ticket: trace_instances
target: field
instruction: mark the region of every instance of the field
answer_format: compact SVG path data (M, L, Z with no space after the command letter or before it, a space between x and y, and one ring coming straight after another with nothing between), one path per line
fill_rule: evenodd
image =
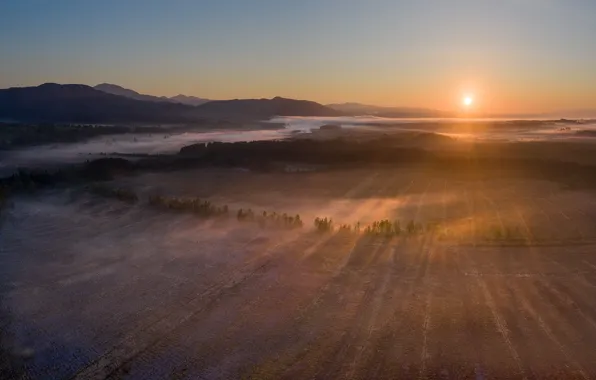
M569 188L565 185L549 181L513 178L490 178L479 180L459 179L457 174L414 166L396 170L386 167L289 173L258 173L235 169L211 169L180 171L167 174L145 174L116 181L119 186L136 190L148 195L156 193L185 197L199 197L234 208L286 212L292 215L298 213L306 220L312 220L316 217L329 217L338 223L360 223L364 225L381 219L398 220L403 224L413 221L423 224L436 223L450 230L459 243L479 244L484 240L490 240L495 229L516 231L520 239L529 244L580 243L596 242L596 198L591 191Z
M593 356L596 339L596 307L593 302L596 285L596 194L545 180L506 178L467 179L453 173L420 167L373 166L292 173L213 168L136 175L114 179L109 185L134 191L140 198L135 204L89 194L78 189L48 190L34 198L20 195L2 219L0 281L4 329L2 361L9 378L144 379L288 378L596 378ZM242 208L301 214L305 227L289 230L268 229L230 219L207 218L150 207L145 200L156 194L181 197L198 197L235 210ZM329 217L338 223L369 223L383 219L439 224L451 232L447 237L435 232L394 237L373 236L361 233L316 232L312 224L314 217ZM496 239L495 231L515 230L515 236Z

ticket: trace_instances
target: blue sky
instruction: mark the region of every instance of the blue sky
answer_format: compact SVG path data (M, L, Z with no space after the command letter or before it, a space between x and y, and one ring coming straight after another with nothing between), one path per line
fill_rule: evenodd
M179 93L214 98L272 97L278 95L327 102L356 101L386 105L423 106L446 109L454 108L464 93L473 93L479 105L491 111L532 111L566 108L596 107L596 0L435 0L399 1L303 0L299 1L271 0L158 1L154 0L0 0L0 87L36 85L45 82L97 84L103 82L116 83L144 93L172 96Z

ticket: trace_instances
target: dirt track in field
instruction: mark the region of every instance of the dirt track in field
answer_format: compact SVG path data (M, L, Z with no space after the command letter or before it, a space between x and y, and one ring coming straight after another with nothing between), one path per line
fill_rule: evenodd
M110 379L349 378L357 379L410 378L596 378L596 258L589 230L590 207L576 207L578 197L560 191L540 198L531 196L530 187L499 188L480 182L455 189L457 202L450 202L453 184L442 180L400 179L400 183L373 174L360 187L344 188L347 201L335 210L347 218L364 216L368 210L388 210L418 220L445 218L456 223L467 237L464 245L430 236L388 239L315 233L309 229L285 232L267 231L245 224L199 221L191 216L170 214L93 198L72 200L58 193L41 200L19 200L4 221L0 238L0 283L3 331L0 363L13 378L54 379ZM488 217L491 223L509 223L510 219L526 227L527 246L509 247L481 244L473 237ZM580 244L532 244L548 232L562 234L553 240ZM374 188L377 198L356 197ZM386 203L392 197L400 202Z

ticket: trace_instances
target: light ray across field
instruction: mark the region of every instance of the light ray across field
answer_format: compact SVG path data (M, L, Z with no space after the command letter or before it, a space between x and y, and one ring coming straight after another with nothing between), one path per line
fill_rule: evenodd
M596 288L591 256L596 235L578 236L573 226L595 222L590 217L593 194L581 192L539 198L553 185L528 179L461 180L440 173L379 168L373 172L365 170L334 171L291 174L245 173L240 176L233 169L201 169L183 173L155 173L117 179L111 184L137 190L141 199L134 204L74 191L71 195L45 194L43 200L19 199L4 221L0 243L7 254L0 257L3 311L10 307L13 329L24 331L44 330L44 338L24 340L18 335L10 338L35 353L26 370L31 378L42 378L45 372L74 378L113 377L158 378L173 374L191 377L365 377L373 373L378 378L455 375L504 378L513 374L530 378L553 372L561 377L594 375L596 371L587 353L596 334L596 318L588 297ZM300 213L306 224L300 229L270 229L234 219L201 218L192 214L150 207L145 197L157 193L199 196L235 206ZM314 216L330 216L339 223L370 222L384 217L423 224L438 221L450 234L444 237L439 230L395 236L377 236L364 233L316 232L312 223ZM45 340L64 341L74 329L87 348L76 354L81 360L71 360L65 343L51 351L44 350ZM520 237L496 239L484 233L499 224L502 232L519 227ZM309 184L308 190L291 185L290 176ZM574 243L572 253L560 245ZM577 199L582 200L582 213L577 212ZM528 345L527 334L536 345Z

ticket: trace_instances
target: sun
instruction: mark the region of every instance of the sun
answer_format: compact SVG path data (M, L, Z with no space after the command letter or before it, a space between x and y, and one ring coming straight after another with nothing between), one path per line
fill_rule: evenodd
M462 100L462 102L463 106L468 107L469 107L473 104L474 100L473 97L469 96L465 96Z

